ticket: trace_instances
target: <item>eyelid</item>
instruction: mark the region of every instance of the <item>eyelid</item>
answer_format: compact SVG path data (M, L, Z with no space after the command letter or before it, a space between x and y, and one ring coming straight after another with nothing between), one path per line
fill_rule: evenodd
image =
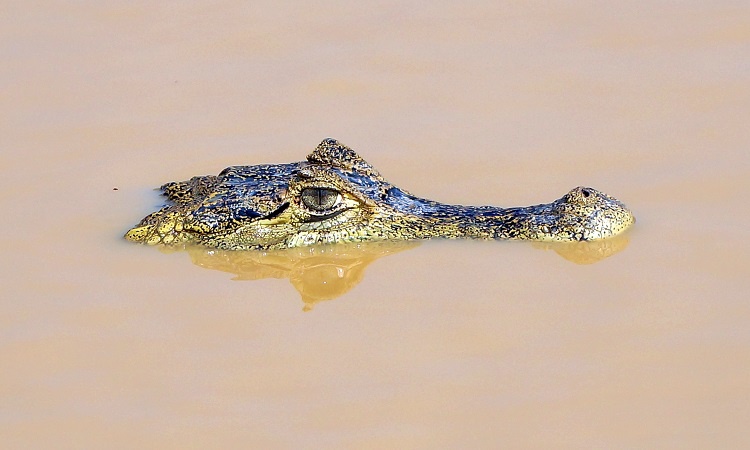
M346 211L353 209L350 207L343 207L335 211L324 214L312 214L310 219L303 220L303 222L309 223L312 222L318 222L330 219L339 215Z
M325 175L318 173L317 168L309 167L304 167L297 170L293 174L295 177L293 181L295 185L303 187L296 192L300 193L307 188L319 188L330 189L339 192L343 199L350 199L358 201L362 206L376 206L377 202L355 188L347 187L352 184L335 173L333 178L331 173L325 171ZM340 184L330 179L336 178L341 180Z

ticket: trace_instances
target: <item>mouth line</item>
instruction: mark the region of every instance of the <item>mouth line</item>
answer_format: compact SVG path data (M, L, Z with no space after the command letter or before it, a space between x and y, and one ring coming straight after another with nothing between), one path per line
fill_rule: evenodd
M261 220L265 220L272 219L278 216L284 212L289 206L289 202L286 202L281 205L275 210L267 215L261 218Z

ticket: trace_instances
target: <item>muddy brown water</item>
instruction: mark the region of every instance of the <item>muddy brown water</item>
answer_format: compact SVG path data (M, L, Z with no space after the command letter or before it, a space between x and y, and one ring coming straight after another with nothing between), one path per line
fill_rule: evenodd
M742 1L531 4L527 2L455 4L385 2L374 7L328 0L319 5L229 2L212 5L196 3L106 5L96 2L4 5L0 21L0 147L1 269L0 334L0 439L7 448L302 448L456 448L460 447L739 448L750 443L749 171L750 167L750 9ZM125 242L120 235L161 203L153 188L167 181L220 172L227 165L299 161L326 135L353 147L395 184L422 196L451 203L511 206L551 201L576 185L590 185L617 197L634 209L638 222L625 239L605 248L562 248L507 242L430 242L419 245L325 249L314 254L235 255L201 250L166 252Z

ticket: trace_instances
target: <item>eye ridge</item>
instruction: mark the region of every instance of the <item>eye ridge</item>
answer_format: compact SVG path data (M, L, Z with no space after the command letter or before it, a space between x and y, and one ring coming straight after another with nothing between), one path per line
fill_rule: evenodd
M305 206L314 211L319 212L330 210L338 204L340 200L340 193L336 190L325 187L313 187L303 189L300 194L302 202Z

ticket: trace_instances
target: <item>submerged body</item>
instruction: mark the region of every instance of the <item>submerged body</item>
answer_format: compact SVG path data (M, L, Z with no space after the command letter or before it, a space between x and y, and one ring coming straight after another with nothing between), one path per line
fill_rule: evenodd
M441 238L510 239L541 241L582 241L602 239L617 235L634 223L634 216L621 202L592 188L578 187L551 203L524 207L502 208L489 206L471 207L444 204L416 197L387 182L378 172L351 149L332 139L326 139L301 163L228 167L217 176L199 176L183 182L166 183L161 188L171 203L146 217L125 235L127 239L152 245L194 242L207 246L233 250L290 248L324 243Z

